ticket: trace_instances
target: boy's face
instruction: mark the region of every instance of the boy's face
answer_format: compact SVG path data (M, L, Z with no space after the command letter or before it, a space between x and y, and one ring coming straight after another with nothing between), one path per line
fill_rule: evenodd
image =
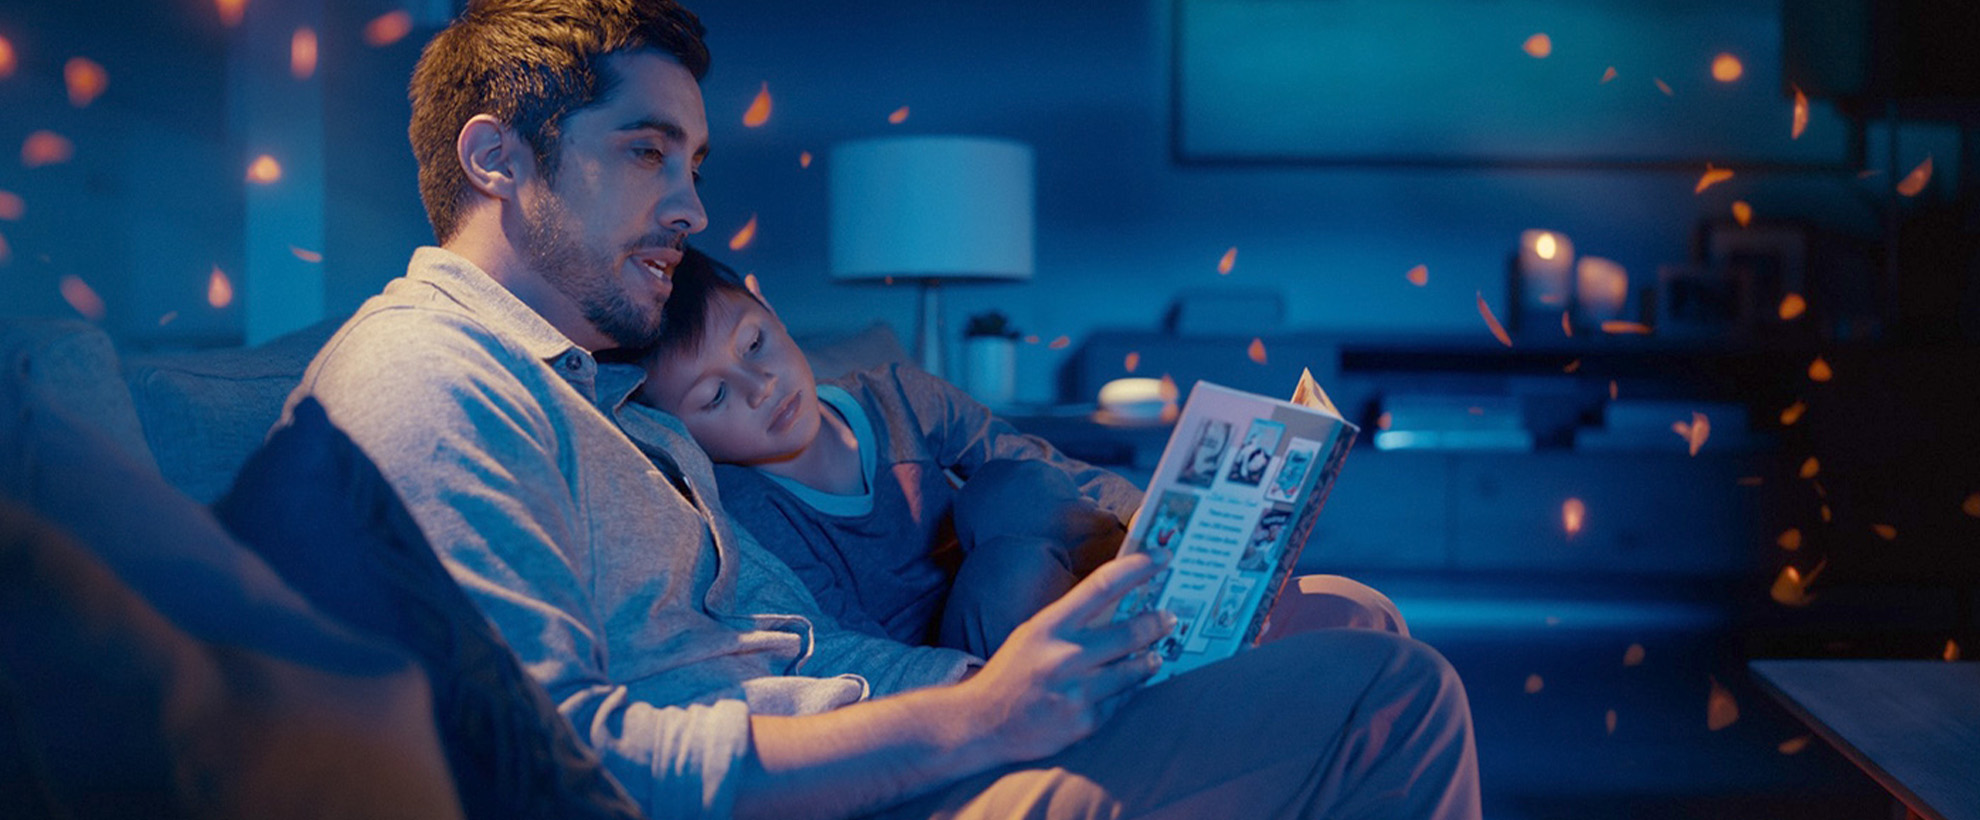
M644 400L678 417L713 461L753 465L792 457L809 445L818 433L822 419L813 375L807 360L774 314L748 296L719 290L712 295L699 349L693 354L678 353L657 357L649 366L648 380L641 389Z

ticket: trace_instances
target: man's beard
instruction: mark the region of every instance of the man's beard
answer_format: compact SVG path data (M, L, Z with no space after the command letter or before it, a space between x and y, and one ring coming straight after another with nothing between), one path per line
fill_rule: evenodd
M578 305L583 316L596 330L623 348L636 349L652 346L660 337L660 305L643 306L632 300L618 281L620 271L613 258L584 247L570 228L573 221L556 194L541 189L539 196L526 197L523 202L524 253L528 264L550 284Z

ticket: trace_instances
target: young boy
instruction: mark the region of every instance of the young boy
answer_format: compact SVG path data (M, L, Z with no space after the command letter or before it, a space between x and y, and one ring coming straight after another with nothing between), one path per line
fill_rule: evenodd
M938 643L988 658L1011 630L1116 552L1127 519L1139 505L1141 492L1124 478L1066 457L1040 438L1021 434L954 386L909 366L891 365L816 384L811 367L774 312L727 267L690 247L673 273L673 291L664 308L662 338L647 357L648 379L638 398L678 417L715 463L722 504L763 546L789 563L825 610L847 627L909 643Z

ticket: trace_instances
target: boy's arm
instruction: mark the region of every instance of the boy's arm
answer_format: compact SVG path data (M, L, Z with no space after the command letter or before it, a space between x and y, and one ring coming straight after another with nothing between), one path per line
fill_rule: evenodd
M835 620L838 626L876 636L886 634L884 628L866 612L838 569L843 564L820 552L833 550L833 544L810 537L796 525L789 512L770 500L765 489L754 484L767 481L759 476L739 475L745 468L732 469L716 466L720 489L720 506L727 511L740 537L747 537L764 550L782 561L810 593L818 609Z

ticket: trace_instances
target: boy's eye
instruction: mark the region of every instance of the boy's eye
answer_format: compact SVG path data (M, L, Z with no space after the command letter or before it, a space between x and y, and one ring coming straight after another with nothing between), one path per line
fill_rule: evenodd
M718 385L713 395L703 409L716 409L722 403L726 396L727 391L726 384L718 384Z
M755 353L763 346L764 340L764 335L762 330L758 328L748 348L748 352Z

